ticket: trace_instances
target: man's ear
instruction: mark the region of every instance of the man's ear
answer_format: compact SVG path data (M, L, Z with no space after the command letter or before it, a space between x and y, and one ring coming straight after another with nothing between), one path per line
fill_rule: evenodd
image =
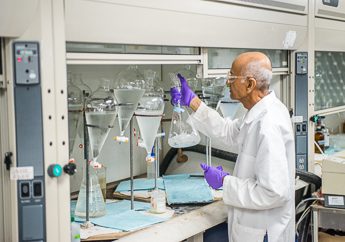
M256 86L257 83L255 79L253 78L248 78L247 80L247 84L246 88L247 92L251 92Z

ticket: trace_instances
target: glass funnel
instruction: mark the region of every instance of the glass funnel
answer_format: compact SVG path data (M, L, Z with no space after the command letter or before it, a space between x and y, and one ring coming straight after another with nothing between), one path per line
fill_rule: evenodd
M71 79L72 83L80 89L82 94L84 97L85 98L91 95L92 92L89 86L84 83L82 79L82 74L72 74L73 78ZM78 134L79 137L81 142L82 143L84 142L84 120L82 116L81 116L79 121ZM82 148L83 146L83 144L80 144L79 147Z
M145 70L144 73L146 85L146 89L144 95L140 100L140 104L135 112L135 113L140 130L141 136L143 140L147 153L146 161L151 162L155 160L151 157L151 153L160 123L163 113L165 105L164 100L164 91L162 87L155 79L156 72L149 70Z
M224 92L226 85L226 78L224 77L217 77L215 78L203 78L201 82L202 82L202 91L204 99L205 104L210 107L214 109L217 109L217 107L220 101L224 96Z
M80 89L72 83L72 77L69 73L68 76L68 112L69 110L68 114L69 136L69 150L70 156L71 156L73 149L79 126L80 120L82 120L83 115L83 112L84 98Z
M239 106L240 102L236 100L232 100L230 97L230 94L229 87L226 87L224 93L224 97L222 98L221 99L219 106L221 111L224 118L228 117L231 119L233 119Z
M190 121L188 124L187 120L189 119L189 114L186 108L182 106L181 107L179 103L174 105L172 118L169 136L168 142L171 147L178 148L188 147L196 145L200 142L200 136ZM180 91L181 87L180 81L178 77L174 74L170 73L169 75L172 81L172 87L174 87Z
M184 77L187 83L192 91L195 92L196 89L198 85L198 79L196 77L196 73L191 70L191 66L189 65L184 65L183 68L180 69L175 72L176 77L179 73L182 77Z
M128 68L120 72L115 78L113 86L114 90L114 95L118 102L118 117L120 129L120 137L116 136L115 140L128 142L128 138L123 136L127 127L134 112L137 108L139 100L141 99L145 91L145 83L143 75L138 71L137 66L129 66Z
M89 165L89 217L100 217L106 215L106 209L102 192L101 187L96 173L96 169ZM86 218L86 162L82 162L84 163L83 170L83 178L79 193L79 194L75 210L75 215L79 217Z
M87 100L86 105L86 121L87 123L90 142L93 158L93 165L98 165L97 159L99 154L110 131L110 127L112 129L117 112L117 103L109 89L109 85L110 81L106 79L101 79L100 82L99 88L94 92L91 95Z

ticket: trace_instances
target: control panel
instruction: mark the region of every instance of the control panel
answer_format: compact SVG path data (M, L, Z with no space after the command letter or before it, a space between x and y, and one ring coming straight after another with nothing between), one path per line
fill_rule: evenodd
M35 241L46 242L45 190L44 167L43 138L42 104L41 93L39 42L13 42L12 46L13 50L14 86L15 128L16 126L16 147L17 167L33 167L33 179L28 180L22 179L17 181L18 191L17 195L18 199L18 225L19 241Z
M308 171L308 108L308 52L296 52L295 55L295 116L301 116L301 122L295 123L295 141L296 163L296 168L301 170Z

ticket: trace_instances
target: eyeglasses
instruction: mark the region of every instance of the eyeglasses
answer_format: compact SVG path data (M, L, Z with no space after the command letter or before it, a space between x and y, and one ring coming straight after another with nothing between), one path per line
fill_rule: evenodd
M237 76L232 74L230 70L229 70L227 74L227 81L228 79L229 83L233 83L237 78L241 78L242 79L247 78L243 76Z

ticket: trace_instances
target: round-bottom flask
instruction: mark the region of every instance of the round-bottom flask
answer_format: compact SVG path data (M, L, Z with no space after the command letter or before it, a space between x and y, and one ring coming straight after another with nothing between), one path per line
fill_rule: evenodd
M102 192L96 172L96 168L89 166L89 217L100 217L106 215L106 209ZM84 161L83 178L78 198L75 211L75 215L79 217L86 218L86 166Z

